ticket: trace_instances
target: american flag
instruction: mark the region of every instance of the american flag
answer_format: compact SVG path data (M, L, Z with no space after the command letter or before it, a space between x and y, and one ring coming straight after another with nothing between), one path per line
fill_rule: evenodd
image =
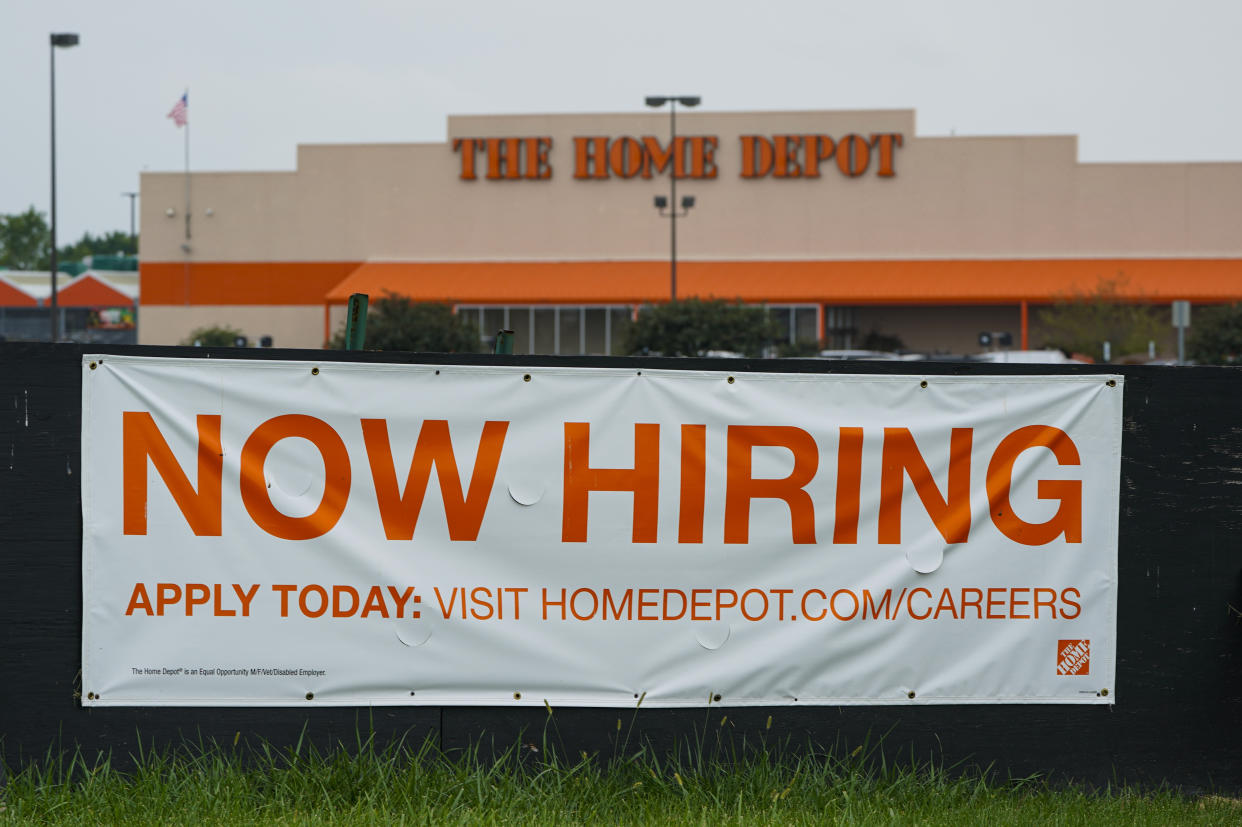
M173 119L177 127L181 127L186 125L188 121L188 92L183 94L171 111L166 116Z

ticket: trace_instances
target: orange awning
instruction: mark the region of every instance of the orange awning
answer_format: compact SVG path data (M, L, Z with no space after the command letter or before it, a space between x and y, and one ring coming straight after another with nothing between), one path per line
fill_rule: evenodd
M145 306L179 305L322 305L326 292L360 266L358 261L330 262L317 261L227 262L214 261L176 262L142 261L140 265L141 300Z
M1119 298L1160 303L1180 298L1203 304L1242 301L1242 259L1025 259L841 261L678 261L678 295L740 299L748 302L935 305L1045 303L1076 293L1092 293L1103 280L1116 280ZM665 300L669 292L669 266L666 260L637 261L383 262L193 262L143 262L141 266L142 302L146 305L284 305L342 304L356 291L379 297L389 291L413 298L471 304L638 304Z
M1022 301L1043 302L1096 290L1102 280L1115 280L1118 298L1161 303L1179 298L1199 303L1242 301L1242 259L1095 259L997 260L783 261L678 261L678 294L758 302L864 304L1015 304ZM419 300L498 304L560 303L565 304L628 304L662 301L669 293L668 261L576 261L572 262L370 262L361 265L326 293L326 304L344 304L352 293L361 292L377 298L389 291Z
M0 278L0 307L36 307L39 303L35 298L3 278Z
M66 307L129 307L136 303L135 299L86 272L58 291L57 301L59 306Z

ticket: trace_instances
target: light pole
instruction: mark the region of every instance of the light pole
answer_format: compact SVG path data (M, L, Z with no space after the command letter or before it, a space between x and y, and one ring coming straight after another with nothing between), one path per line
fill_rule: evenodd
M121 195L130 199L130 229L131 241L134 245L136 251L136 235L135 212L135 201L139 194L138 192L122 192Z
M695 203L693 195L684 197L681 204L681 213L677 211L676 184L679 155L677 144L675 110L678 103L689 108L700 104L701 96L646 96L645 104L656 109L667 103L670 105L670 144L669 148L670 180L670 195L667 200L662 196L656 196L654 202L661 216L670 218L670 301L677 300L676 256L676 221L679 216L685 216Z
M58 47L72 47L78 45L80 39L77 33L52 33L50 37L51 71L50 123L51 171L51 192L50 225L51 244L50 259L51 270L50 275L50 341L54 343L59 339L59 322L57 300L57 273L58 267L57 250L56 169L56 157L55 54Z

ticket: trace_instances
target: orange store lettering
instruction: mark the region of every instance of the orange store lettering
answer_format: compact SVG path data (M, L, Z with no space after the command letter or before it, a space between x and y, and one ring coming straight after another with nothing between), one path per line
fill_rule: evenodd
M858 178L870 172L883 179L896 176L895 159L897 150L903 146L903 134L894 132L864 134L849 134L836 138L822 134L741 135L739 140L738 175L744 179L774 179L821 178L824 169L833 169L848 178ZM574 180L650 179L657 175L671 175L678 179L711 180L719 176L718 155L721 151L718 135L681 135L670 141L651 136L592 136L575 136L572 140ZM549 180L554 176L552 163L553 137L456 138L452 150L460 156L459 179L469 181L481 179L496 181Z

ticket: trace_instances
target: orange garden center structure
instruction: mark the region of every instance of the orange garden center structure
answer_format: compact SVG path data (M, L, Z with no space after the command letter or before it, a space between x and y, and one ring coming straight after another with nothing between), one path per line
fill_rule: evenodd
M299 146L295 171L142 174L140 343L175 344L200 325L227 324L285 347L320 347L343 323L345 303L353 292L447 302L478 323L482 336L512 328L517 353L618 354L636 309L670 297L670 207L681 211L684 195L695 201L676 221L677 297L713 297L765 305L791 340L855 348L870 331L896 336L911 350L959 352L977 351L979 332L1012 332L1015 348L1040 346L1033 308L1112 284L1120 298L1140 302L1226 303L1242 299L1242 163L1079 163L1076 136L934 137L916 135L913 111L679 112L674 142L666 109L627 114L453 116L444 142ZM659 211L653 197L669 195L670 175L676 175L677 202ZM190 222L185 221L186 185L192 191Z

